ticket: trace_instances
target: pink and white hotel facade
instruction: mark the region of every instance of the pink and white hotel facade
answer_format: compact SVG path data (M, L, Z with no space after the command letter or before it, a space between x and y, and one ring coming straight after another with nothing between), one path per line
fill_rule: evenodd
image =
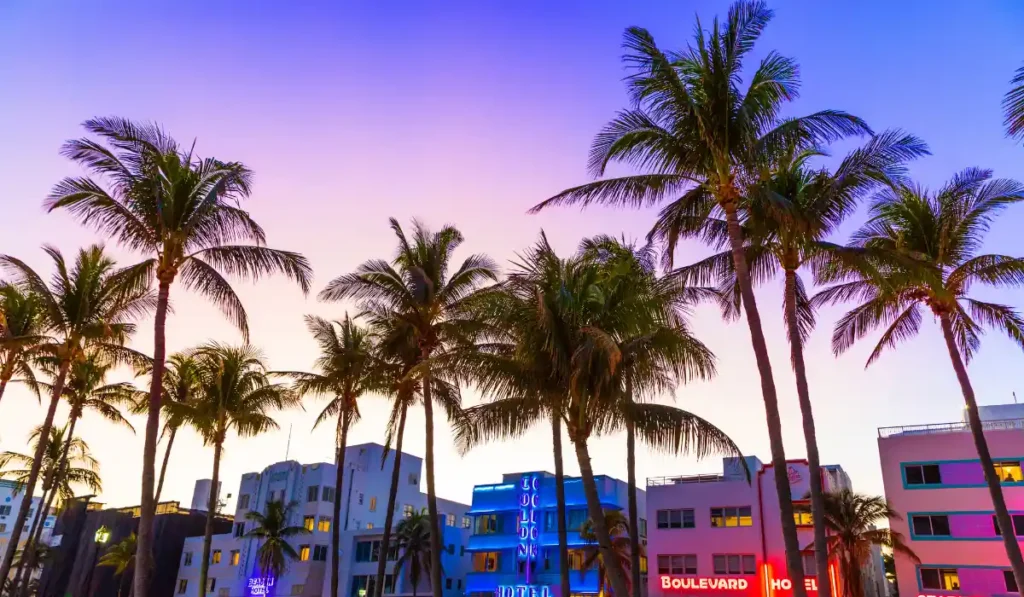
M740 458L723 459L723 474L652 478L647 481L648 545L648 596L653 597L697 596L736 597L787 597L792 594L792 584L787 577L774 466L761 463L756 457L745 457L750 476L749 483ZM813 544L809 502L804 499L809 491L809 472L806 460L788 461L785 472L795 508L801 547ZM840 466L822 467L825 491L851 487L849 478ZM817 597L816 572L813 551L804 554L805 582L810 597ZM885 597L884 589L875 596Z
M992 504L971 434L963 422L946 424L880 428L878 443L886 497L903 518L890 520L890 527L904 535L920 562L898 553L895 558L900 597L933 596L981 597L1018 594L998 528L994 521ZM1002 490L1012 517L1018 541L1024 540L1024 477L1020 471L1024 458L1024 404L981 407L986 438L999 475L1003 479Z

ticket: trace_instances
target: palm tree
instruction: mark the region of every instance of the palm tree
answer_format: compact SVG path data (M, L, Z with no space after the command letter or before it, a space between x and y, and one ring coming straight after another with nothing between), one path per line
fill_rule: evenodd
M400 244L393 265L379 259L364 262L354 273L343 275L331 281L319 295L322 300L337 301L352 298L360 301L363 308L374 319L401 318L408 323L419 347L426 434L425 464L427 479L428 507L432 528L431 538L434 563L430 570L433 594L442 595L440 556L441 540L434 476L434 449L433 402L430 363L431 357L456 345L464 343L477 326L465 307L467 299L483 284L497 279L496 268L492 261L484 255L473 255L467 258L455 272L449 272L449 266L454 252L463 241L462 233L449 225L434 234L416 221L411 242L393 217L389 222Z
M950 359L965 401L969 426L982 466L1000 528L1010 528L1011 521L984 432L966 365L980 344L980 335L986 327L1000 329L1019 345L1024 346L1024 318L1012 307L970 298L969 291L978 284L1018 286L1024 284L1024 259L994 254L977 255L984 235L997 213L1010 204L1024 199L1024 185L1013 180L993 179L990 171L969 167L935 193L910 183L893 183L875 197L870 208L870 218L852 237L853 246L862 250L868 259L858 267L837 268L827 273L824 281L847 280L820 292L811 301L812 306L856 300L861 303L837 321L832 337L833 352L838 355L879 327L886 327L866 362L869 367L883 352L916 335L922 322L921 307L927 308L940 324ZM1018 586L1024 588L1024 563L1017 540L1011 536L1002 537Z
M635 559L633 555L633 549L631 537L635 535L631 530L627 518L619 511L609 510L604 512L604 525L608 529L612 539L613 557L621 568L627 571L634 592L636 584L631 581L634 577L639 580L639 564L633 561L646 556L641 546L636 546L637 551ZM596 546L596 537L593 522L588 518L580 529L580 537L589 544L584 551L584 560L581 569L581 575L596 566L598 571L599 594L606 594L607 580L607 567L604 560ZM634 597L641 593L632 592Z
M177 280L219 307L248 340L247 313L224 274L254 279L280 271L295 280L306 293L312 276L308 261L299 254L265 247L265 231L238 204L251 193L252 172L241 163L193 156L194 145L185 151L159 125L112 117L87 120L82 126L95 137L68 141L62 148L62 154L108 183L105 187L89 177L67 177L57 184L44 204L47 210L66 209L81 221L128 248L151 257L133 267L139 284L150 285L155 276L158 288L154 327L153 368L144 448L141 487L141 514L138 535L139 551L148 562L151 557L156 452L161 410L160 404L165 356L165 329L171 285ZM135 568L134 588L136 597L147 597L150 565L142 565Z
M903 535L888 528L876 528L876 524L901 519L899 513L894 510L883 497L858 494L846 488L837 492L824 493L824 518L827 528L833 533L827 539L828 549L824 551L837 559L845 597L853 597L863 595L862 569L869 560L872 546L881 546L904 554L916 561L920 561L904 540Z
M55 247L43 247L54 264L55 272L49 285L31 268L21 260L7 255L0 255L0 269L13 276L13 283L37 295L42 304L42 328L51 340L35 349L37 353L54 357L58 362L49 404L40 432L40 437L49 437L55 413L72 363L82 359L87 347L118 362L139 363L143 356L122 346L135 328L131 321L149 312L154 306L154 298L148 290L132 284L131 270L119 270L99 245L79 250L75 263L70 268L63 256ZM16 547L24 527L41 466L46 442L40 442L26 481L26 493L13 527L9 544L0 567L0 578L8 578Z
M708 31L698 22L694 43L683 52L662 52L648 31L636 27L626 30L624 63L632 70L627 80L633 108L620 112L596 137L590 152L590 171L596 176L603 175L608 164L614 161L639 169L640 174L600 180L565 190L533 208L533 212L555 205L589 205L593 203L634 207L651 206L668 198L673 201L662 211L661 220L674 220L676 228L701 227L705 218L720 215L724 221L757 364L766 411L773 466L780 471L786 467L776 389L744 251L744 241L740 221L745 185L779 149L797 143L812 145L871 131L864 122L843 112L827 110L798 118L780 119L782 105L796 97L800 81L796 62L770 51L755 70L745 91L740 89L744 61L773 15L763 1L741 0L733 4L724 23L715 20ZM790 491L785 475L778 475L776 482L789 574L794 586L794 597L806 597ZM670 234L663 257L670 263L679 235Z
M1024 65L1015 72L1015 75L1011 81L1012 89L1005 94L1003 102L1004 116L1005 116L1004 123L1007 129L1007 135L1012 138L1019 140L1024 139Z
M398 557L394 567L396 577L399 570L407 569L414 597L418 595L418 588L422 572L426 571L432 578L432 567L437 565L437 558L432 557L432 550L435 543L430 536L432 532L432 526L428 517L421 512L416 512L399 522L395 531L397 542ZM381 550L381 559L386 559L386 552Z
M254 527L245 534L246 538L257 539L261 544L257 552L257 561L262 574L268 574L278 579L285 571L289 560L297 560L299 555L289 541L292 537L311 533L303 526L289 526L288 521L293 509L297 507L297 502L268 501L264 513L250 511L245 514L246 519L255 523Z
M206 588L214 519L217 507L221 455L228 432L233 430L239 437L252 437L279 427L267 412L299 404L294 395L282 384L271 384L262 354L252 346L233 347L217 343L208 343L194 350L199 382L197 397L189 419L203 437L205 444L214 447L212 479L208 503L199 586Z
M16 374L28 382L31 388L34 381L34 374L30 361L34 347L46 340L41 333L42 319L42 303L36 296L15 285L0 283L0 400L3 397L6 387Z
M137 547L137 535L133 532L126 538L110 546L97 562L97 566L110 567L114 568L114 576L121 576L121 580L118 592L119 597L123 594L126 580L131 577L125 573L134 566Z
M373 368L373 340L367 331L354 324L347 313L343 321L333 322L314 316L306 316L307 327L317 341L321 353L314 364L319 373L288 372L294 379L294 392L300 396L308 394L332 397L314 423L314 427L331 418L336 417L336 455L335 496L341 496L348 432L351 425L359 420L360 416L357 399L373 387L376 372ZM335 499L333 506L331 580L331 597L338 597L339 575L341 499Z
M905 161L927 153L924 142L898 131L885 131L847 155L834 172L809 167L808 160L825 153L821 149L793 147L775 159L766 176L759 179L746 190L747 204L743 222L746 241L746 259L755 284L767 282L781 271L784 278L784 315L806 444L815 542L825 543L825 527L821 516L823 493L815 426L802 348L816 322L799 271L806 266L816 272L833 261L846 259L845 250L827 240L867 194L887 181L901 180L905 173ZM726 317L738 317L740 301L725 222L718 219L707 219L704 229L681 234L698 233L724 251L674 272L685 284L719 283ZM823 551L816 554L817 582L822 594L831 594L827 554ZM664 238L671 236L671 222L656 224L654 236Z
M611 534L606 530L587 445L590 436L615 432L631 424L641 440L657 448L703 456L713 452L740 453L733 443L723 432L694 414L664 405L625 400L627 384L636 384L630 391L642 396L670 386L669 378L676 372L683 376L710 372L711 354L679 325L681 313L671 312L672 327L657 319L669 316L662 301L638 292L658 287L652 280L646 281L633 270L614 275L623 265L620 252L609 256L595 250L609 239L600 239L569 260L560 260L542 235L541 239L499 288L480 297L479 303L491 302L490 315L481 316L488 330L481 357L464 358L457 366L487 395L501 399L466 410L466 424L458 426L456 436L463 451L484 440L518 438L537 422L558 415L576 452L597 544L609 568L609 581L616 595L628 593L624 572L612 555ZM617 250L633 255L628 249L616 244ZM504 337L490 330L504 330ZM652 333L649 343L642 335ZM664 342L659 351L654 345Z

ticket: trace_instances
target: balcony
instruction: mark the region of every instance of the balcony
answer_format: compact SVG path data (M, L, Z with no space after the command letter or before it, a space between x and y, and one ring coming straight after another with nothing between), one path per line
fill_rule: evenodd
M723 475L706 474L702 475L671 476L648 478L647 485L649 487L697 483L713 483L725 481L726 477Z
M924 435L970 432L969 424L962 422L888 427L878 428L878 438L888 438L900 436ZM1024 419L1009 419L982 421L983 431L1024 430Z

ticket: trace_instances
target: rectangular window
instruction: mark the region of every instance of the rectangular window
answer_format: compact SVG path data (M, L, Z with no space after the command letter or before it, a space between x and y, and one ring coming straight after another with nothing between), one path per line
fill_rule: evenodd
M250 501L250 494L244 494L239 496L238 503L238 509L248 509Z
M715 574L756 574L756 559L754 555L746 554L717 554L713 556L713 568Z
M6 532L6 527L7 527L6 523L0 523L0 533L2 533Z
M813 526L813 518L810 504L803 502L793 502L794 516L794 520L797 526Z
M960 586L957 569L933 568L920 568L922 587L926 589L939 590L959 590Z
M303 522L303 527L308 531L312 532L314 528L315 522L315 517L311 516L305 516Z
M752 511L750 506L734 507L711 508L711 526L715 528L728 527L741 527L752 526Z
M493 572L498 570L498 552L478 552L473 554L473 571L478 572Z
M465 555L465 546L461 545L460 546L460 551L459 555L460 557Z
M318 500L319 490L319 486L311 486L307 488L307 502L314 502Z
M178 581L177 594L184 594L187 589L188 579L181 579Z
M355 562L369 562L372 548L372 541L360 541L356 543L355 556Z
M639 538L647 538L647 520L643 518L639 518L638 522L639 530Z
M1011 516L1014 529L1014 534L1019 537L1024 536L1024 515L1016 514ZM1001 536L1001 532L995 514L992 517L995 535Z
M211 564L220 564L222 557L222 551L218 549L219 550L213 550L211 556Z
M230 553L230 565L235 566L239 565L240 559L240 550L232 550Z
M451 578L447 578L445 584L445 588L448 589L452 589L452 580Z
M567 527L569 531L579 531L581 528L588 518L587 511L584 509L569 509L567 513Z
M906 480L908 485L930 485L942 483L939 465L935 464L929 464L927 465L905 465L905 472Z
M331 524L332 518L325 516L320 516L317 526L317 530L321 532L329 532Z
M1018 459L1017 461L999 461L994 463L996 474L1002 483L1014 483L1024 481L1024 475L1022 475L1021 463Z
M462 589L462 581L461 579L457 579L457 589L460 590Z
M364 495L361 491L358 494L358 505L363 505L364 501Z
M328 487L324 486L322 492L322 501L332 503L335 501L335 491L333 487Z
M408 477L408 481L410 485L417 485L418 483L418 479L415 473L410 473Z
M296 596L303 594L304 589L304 584L293 584L291 588L291 595Z
M301 545L299 551L300 561L308 561L310 558L310 545Z
M568 549L569 568L572 570L583 570L586 560L586 553L581 549Z
M462 528L467 529L471 528L472 526L472 520L469 516L466 516L462 517Z
M1017 593L1019 592L1017 584L1012 570L1006 570L1003 572L1004 576L1004 580L1006 587L1006 591L1009 593Z
M184 558L183 565L186 566L192 566L193 552L189 551L184 553Z
M245 522L237 522L234 526L234 532L233 536L236 538L241 538L244 534Z
M450 527L454 527L456 523L456 516L453 514L448 514L447 513L445 525Z
M328 553L328 547L325 545L314 545L313 558L311 558L315 561L326 561Z
M454 544L448 544L447 551L449 555L454 555Z
M229 597L230 592L230 588L228 587L221 587L218 591L218 597Z
M490 534L497 533L498 527L498 520L496 514L486 514L488 515L476 516L476 525L475 534Z
M376 511L377 505L377 499L375 496L371 496L369 500L369 511L372 512Z
M695 528L695 518L693 509L667 509L667 510L657 510L657 527L660 529L670 529Z
M9 505L3 505L5 506L0 506L0 516L5 516L10 514L11 512L12 507Z
M922 536L942 536L946 537L950 536L950 529L948 516L944 515L915 515L911 517L912 527L915 535Z
M668 574L675 575L697 575L697 556L692 554L674 555L676 554L668 554L666 555L658 555L658 573L664 575Z
M403 506L403 517L408 518L409 518L413 515L414 511L413 505L409 505L407 504Z
M209 578L208 583L207 592L212 592L216 587L216 578Z
M805 578L817 576L817 565L814 551L808 552L803 552L803 566Z

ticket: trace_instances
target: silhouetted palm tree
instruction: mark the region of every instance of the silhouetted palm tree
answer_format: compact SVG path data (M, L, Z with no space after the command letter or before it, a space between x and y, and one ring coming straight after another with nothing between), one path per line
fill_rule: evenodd
M398 523L395 534L396 535L398 556L394 567L396 580L399 570L407 570L412 588L413 597L418 596L418 588L421 576L424 571L429 575L437 559L432 557L431 552L434 543L430 537L432 530L429 518L421 512L415 512ZM382 551L380 557L386 560L386 552Z
M639 579L639 564L634 565L632 560L647 556L641 546L637 546L636 558L633 557L632 534L627 518L619 511L609 510L604 512L604 524L609 531L612 544L612 556L630 579L631 588L635 591L633 577ZM598 575L598 594L607 594L608 585L607 578L607 567L601 553L596 547L596 537L593 523L589 518L580 529L580 537L589 544L584 550L584 559L580 574L584 574L590 569L596 567ZM631 592L634 597L640 593Z
M97 566L110 567L114 568L114 575L121 577L118 592L119 597L124 593L125 585L129 586L128 595L131 595L130 584L125 582L131 578L126 572L134 566L137 547L137 535L133 532L126 538L110 546L97 562Z
M30 361L34 347L47 340L42 333L42 303L31 292L12 284L0 283L0 399L2 399L6 388L15 375L28 382L31 388L34 381L34 373Z
M284 574L289 560L297 560L299 555L290 542L291 538L311 533L303 526L288 526L288 520L292 511L297 505L296 501L285 504L280 501L268 501L264 513L250 511L245 514L247 520L254 522L256 526L243 535L247 538L257 539L260 545L257 551L257 562L262 574L268 574L277 578Z

